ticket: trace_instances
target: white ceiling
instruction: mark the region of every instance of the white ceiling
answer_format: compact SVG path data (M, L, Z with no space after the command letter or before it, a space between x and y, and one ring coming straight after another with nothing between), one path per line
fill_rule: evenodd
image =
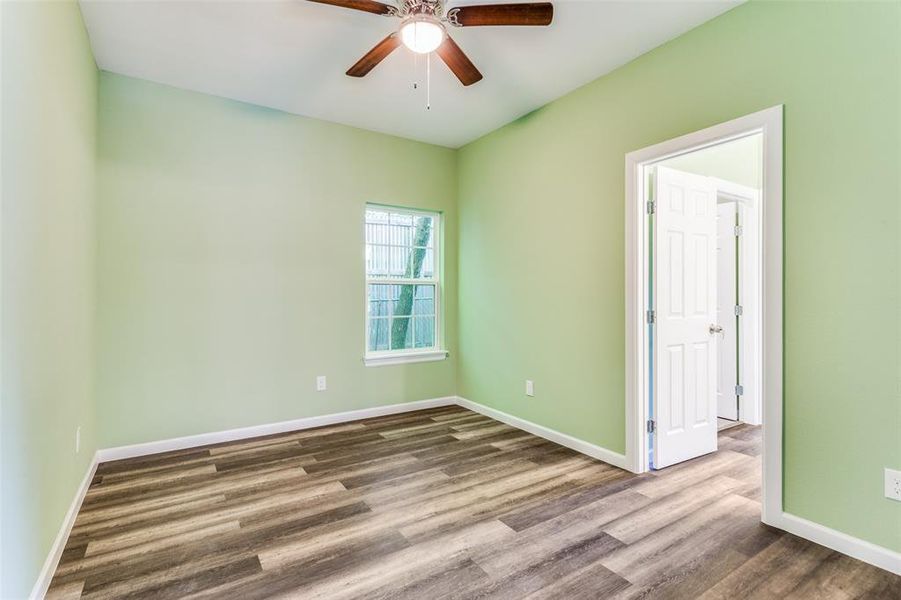
M299 0L273 1L81 0L81 6L98 66L104 70L344 124L457 148L628 62L655 47L740 4L742 0L583 1L555 0L554 23L549 27L498 27L450 28L450 33L484 75L484 80L465 89L436 56L431 59L431 110L425 110L425 82L413 91L414 62L412 53L401 47L363 79L347 77L344 72L400 22L396 19ZM451 0L448 5L483 4L498 0Z

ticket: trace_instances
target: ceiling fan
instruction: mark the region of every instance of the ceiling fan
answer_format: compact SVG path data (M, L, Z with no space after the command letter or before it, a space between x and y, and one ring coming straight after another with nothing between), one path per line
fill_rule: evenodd
M446 24L455 27L494 26L548 26L553 18L553 6L550 2L461 6L444 11L443 0L402 0L401 8L373 0L309 0L316 2L402 19L399 29L382 40L346 72L348 76L363 77L402 44L414 52L424 54L434 51L466 87L480 81L483 76L455 42L447 35Z

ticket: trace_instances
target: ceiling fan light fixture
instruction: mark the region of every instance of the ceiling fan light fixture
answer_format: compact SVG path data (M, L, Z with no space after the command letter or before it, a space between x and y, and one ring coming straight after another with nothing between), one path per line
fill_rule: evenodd
M434 51L443 43L446 33L444 27L434 18L421 16L417 16L404 21L400 28L401 39L404 45L412 51L421 54L427 54Z

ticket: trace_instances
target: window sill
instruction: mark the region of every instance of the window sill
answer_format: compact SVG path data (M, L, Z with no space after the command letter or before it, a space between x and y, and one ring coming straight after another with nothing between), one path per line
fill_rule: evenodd
M444 360L448 357L448 352L443 350L433 351L375 356L368 356L364 357L364 364L368 367L383 366L412 363L428 362Z

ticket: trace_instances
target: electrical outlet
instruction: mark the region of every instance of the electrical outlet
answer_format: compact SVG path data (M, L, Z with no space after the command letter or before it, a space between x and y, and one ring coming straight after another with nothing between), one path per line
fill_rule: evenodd
M80 451L80 444L81 430L81 426L77 426L75 434L75 451L77 455Z
M316 390L321 392L322 391L326 391L327 387L327 381L326 376L317 376L316 383Z
M901 471L885 468L885 497L897 501L901 501Z
M532 397L535 395L534 392L534 384L532 380L526 380L526 395Z

